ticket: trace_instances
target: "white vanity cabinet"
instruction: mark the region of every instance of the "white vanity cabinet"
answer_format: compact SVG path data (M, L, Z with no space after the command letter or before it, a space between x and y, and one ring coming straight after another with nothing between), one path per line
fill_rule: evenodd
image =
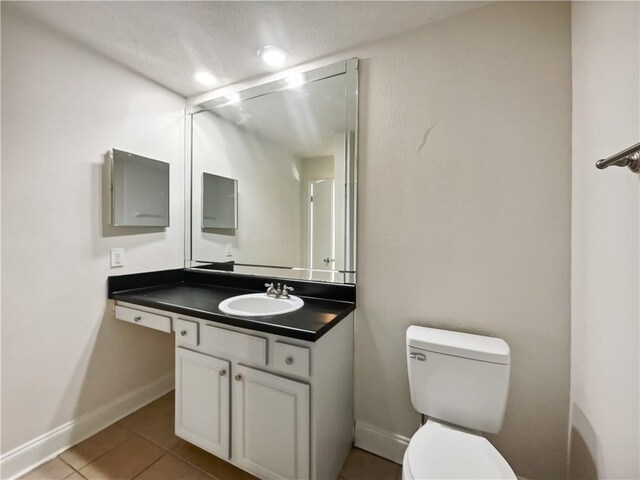
M233 396L232 406L233 416L232 427L233 449L234 458L238 465L263 478L274 479L308 479L310 471L310 407L309 384L296 381L242 365L236 365L232 392Z
M229 433L230 419L230 362L179 347L176 350L176 376L175 415L176 435L224 459L228 459L230 454L230 437Z
M315 342L310 342L222 324L206 320L118 302L120 307L142 309L148 313L171 318L176 344L176 435L263 479L337 479L353 442L353 313L346 317ZM130 312L123 320L130 321Z

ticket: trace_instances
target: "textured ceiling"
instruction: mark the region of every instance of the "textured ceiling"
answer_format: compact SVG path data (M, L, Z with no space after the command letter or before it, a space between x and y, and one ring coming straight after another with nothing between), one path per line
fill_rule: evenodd
M78 1L62 2L46 1L42 2L3 2L41 20L80 42L184 96L192 96L204 90L193 83L191 76L196 69L206 69L218 77L216 88L266 74L255 53L264 45L277 45L289 53L288 67L308 62L448 16L483 5L489 2L385 2L352 1L334 2L234 2Z

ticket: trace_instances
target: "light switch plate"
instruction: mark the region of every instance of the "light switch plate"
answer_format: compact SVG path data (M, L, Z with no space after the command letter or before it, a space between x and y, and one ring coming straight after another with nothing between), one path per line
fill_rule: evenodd
M232 257L232 244L230 243L226 243L226 257Z
M124 248L110 248L110 259L111 259L110 263L112 268L117 267L124 267Z

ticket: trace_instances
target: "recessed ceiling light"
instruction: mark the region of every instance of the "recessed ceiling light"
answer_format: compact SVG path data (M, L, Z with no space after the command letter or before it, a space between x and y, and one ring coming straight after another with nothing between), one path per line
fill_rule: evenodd
M206 71L198 71L193 74L194 80L199 84L206 87L211 87L216 84L217 80L212 74Z
M295 73L285 77L285 81L287 84L287 88L296 88L302 86L304 83L304 78L303 74L299 73Z
M263 64L270 68L278 68L284 66L286 59L287 55L283 50L279 48L274 46L269 45L262 48L258 53L258 55Z

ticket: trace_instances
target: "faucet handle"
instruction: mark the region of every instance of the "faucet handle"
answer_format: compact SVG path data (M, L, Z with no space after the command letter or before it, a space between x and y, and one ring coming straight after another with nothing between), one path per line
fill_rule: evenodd
M276 291L273 282L271 283L265 283L264 286L267 287L266 295L276 297Z
M282 289L281 298L285 298L285 299L290 297L288 292L293 291L294 291L294 288L286 285L287 284L285 284Z

